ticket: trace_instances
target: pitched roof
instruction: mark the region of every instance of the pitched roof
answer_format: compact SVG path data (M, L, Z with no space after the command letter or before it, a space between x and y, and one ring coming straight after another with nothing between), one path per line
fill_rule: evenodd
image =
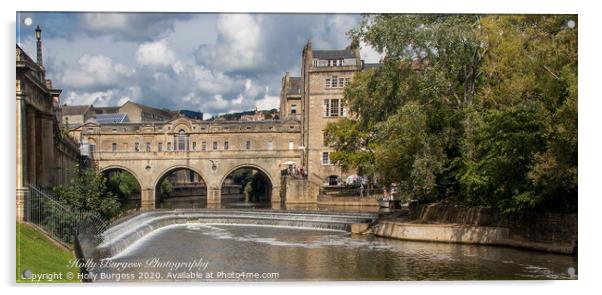
M313 50L312 52L313 58L322 59L338 59L355 58L355 54L354 51L345 49L347 50Z
M92 105L82 105L66 106L66 105L61 107L62 116L63 115L68 115L66 116L75 115L82 115L86 113L91 107L92 109Z
M364 63L363 65L363 69L367 69L376 68L382 67L384 65L381 63Z
M296 95L301 93L302 84L301 81L301 77L289 77L288 83L287 94L292 94Z
M111 114L118 113L119 109L119 107L95 107L95 113L98 114Z
M126 113L109 113L107 114L97 114L96 117L96 122L99 124L122 123L126 123L130 121Z
M166 119L173 117L173 113L169 110L165 109L160 109L152 107L138 103L132 101L128 101L128 102L121 106L122 107L129 103L134 104L134 105L139 107L143 112L150 113L161 114L159 115L165 116Z

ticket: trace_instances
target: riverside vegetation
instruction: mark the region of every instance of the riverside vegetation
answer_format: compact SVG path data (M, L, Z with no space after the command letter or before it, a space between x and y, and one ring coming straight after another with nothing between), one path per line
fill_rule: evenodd
M337 151L331 154L331 160L345 169L356 169L361 174L389 187L395 183L398 198L430 202L444 200L466 206L494 207L505 213L517 213L529 211L575 213L577 209L577 15L366 15L358 28L349 32L356 46L367 44L383 54L383 66L358 73L345 91L345 103L352 115L328 126L325 131L326 142Z

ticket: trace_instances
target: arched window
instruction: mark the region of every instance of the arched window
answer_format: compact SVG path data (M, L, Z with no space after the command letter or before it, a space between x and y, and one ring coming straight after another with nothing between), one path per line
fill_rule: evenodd
M182 151L187 150L186 134L184 130L180 130L177 139L177 149Z

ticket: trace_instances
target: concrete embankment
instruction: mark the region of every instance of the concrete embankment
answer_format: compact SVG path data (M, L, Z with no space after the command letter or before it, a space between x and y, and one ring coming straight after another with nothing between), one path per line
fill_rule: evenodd
M387 219L381 219L370 228L370 232L377 236L406 240L473 244L505 246L565 254L577 255L577 218L575 214L539 214L503 215L490 208L464 208L444 203L410 206L407 218Z
M411 223L400 221L379 221L371 228L371 232L377 236L404 240L437 242L460 243L486 245L505 246L556 253L567 254L573 254L575 245L568 243L542 243L520 240L515 240L510 238L510 232L509 228L476 226L453 224L423 224Z

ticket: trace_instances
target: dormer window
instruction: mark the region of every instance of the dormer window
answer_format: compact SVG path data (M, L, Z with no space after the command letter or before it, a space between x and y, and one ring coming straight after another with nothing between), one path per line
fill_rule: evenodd
M329 67L339 66L343 66L343 59L337 59L335 60L328 60L327 63Z

